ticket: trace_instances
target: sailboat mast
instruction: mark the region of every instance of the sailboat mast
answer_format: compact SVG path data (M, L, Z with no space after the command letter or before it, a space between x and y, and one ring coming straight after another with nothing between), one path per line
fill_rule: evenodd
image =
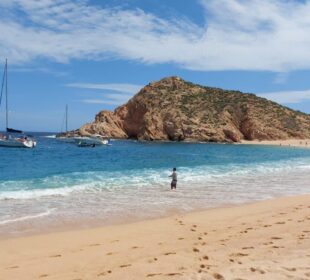
M6 128L8 128L8 73L7 58L6 61L5 70L6 76L5 76L6 78Z
M68 131L68 105L66 105L66 134Z

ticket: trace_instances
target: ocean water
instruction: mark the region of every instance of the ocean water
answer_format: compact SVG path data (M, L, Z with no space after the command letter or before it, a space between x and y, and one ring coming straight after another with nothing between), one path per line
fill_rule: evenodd
M0 148L0 235L19 235L72 227L85 227L158 217L177 212L184 212L266 199L280 196L310 193L310 149L268 146L191 143L169 143L126 141L111 141L112 145L93 148L80 148L72 144L60 142L45 135L37 135L38 145L36 149L12 149ZM176 191L170 191L170 174L173 167L178 169L178 185Z

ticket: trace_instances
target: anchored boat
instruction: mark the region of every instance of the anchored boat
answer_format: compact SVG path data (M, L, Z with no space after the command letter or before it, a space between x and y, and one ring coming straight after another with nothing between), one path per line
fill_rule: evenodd
M67 143L75 143L74 137L72 136L68 136L68 105L66 105L65 112L65 133L62 132L63 125L62 123L61 133L57 134L56 137L57 140Z
M104 145L110 145L108 139L98 134L93 135L88 137L74 137L75 143L80 147L92 147Z
M37 144L35 139L29 136L25 135L24 134L21 130L17 130L12 128L9 128L9 121L8 100L8 66L7 59L5 65L4 69L1 89L0 102L0 108L1 106L4 88L5 86L6 116L6 131L4 134L0 134L0 147L5 147L26 148L34 148Z

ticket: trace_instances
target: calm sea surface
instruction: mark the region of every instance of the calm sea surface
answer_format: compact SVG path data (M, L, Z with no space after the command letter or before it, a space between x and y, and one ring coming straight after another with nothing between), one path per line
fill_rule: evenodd
M86 227L96 224L104 224L164 216L170 213L189 211L265 199L279 196L310 193L310 149L275 147L267 146L177 143L142 143L131 141L113 141L111 146L91 148L79 148L72 144L63 143L37 134L38 145L36 149L14 149L0 148L0 235L19 235L70 226ZM170 172L173 167L178 168L178 184L177 191L170 191Z

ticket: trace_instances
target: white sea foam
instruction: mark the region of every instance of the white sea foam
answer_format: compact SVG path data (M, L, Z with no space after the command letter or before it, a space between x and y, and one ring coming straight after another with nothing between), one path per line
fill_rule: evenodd
M124 172L104 172L100 171L84 172L76 172L68 174L59 175L55 175L39 179L35 179L14 181L7 181L0 183L0 200L17 199L15 200L36 199L43 197L58 196L66 196L76 193L93 193L118 189L125 189L144 188L152 186L165 186L169 180L168 176L171 172L163 169L147 169L145 170L135 170ZM276 164L272 163L246 166L242 165L220 166L200 166L193 168L179 168L179 180L184 184L191 184L196 183L210 185L210 183L220 186L228 178L232 185L234 181L242 183L250 175L252 180L261 175L276 174L280 176L292 172L305 171L310 169L308 162L283 161Z
M19 222L28 220L35 219L47 216L51 214L53 210L48 210L48 211L41 213L36 214L34 215L30 215L19 217L20 218L11 219L0 221L0 225L5 225L7 224Z
M45 227L51 224L77 223L82 219L84 224L88 221L100 221L104 222L126 216L141 218L158 217L172 210L188 211L200 208L215 207L227 203L231 204L271 198L276 196L309 193L310 169L309 161L299 161L291 160L282 162L247 165L203 166L178 168L179 179L177 192L169 191L170 177L170 171L165 169L147 169L107 172L100 171L80 172L50 176L39 179L0 182L0 232L17 232L25 230L31 231L33 227Z
M36 199L41 197L54 196L66 196L75 191L80 191L85 190L91 188L91 184L83 184L81 185L77 185L59 188L36 189L25 190L7 191L0 192L0 200L5 200L16 199L14 200L23 199L21 200L28 199Z

